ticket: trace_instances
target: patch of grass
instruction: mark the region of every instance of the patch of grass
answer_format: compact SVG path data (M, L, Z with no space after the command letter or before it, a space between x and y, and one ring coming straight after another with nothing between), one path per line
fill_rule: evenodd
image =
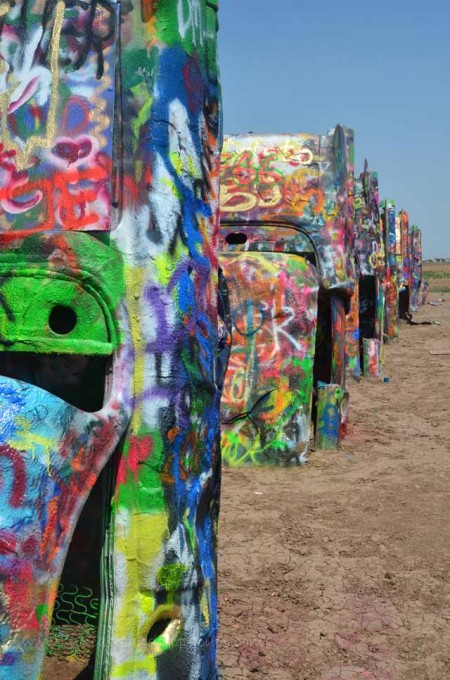
M448 272L442 271L426 271L428 272L424 272L426 280L427 279L441 279L448 278L449 276Z
M450 293L450 263L446 262L430 262L428 263L424 263L423 268L423 279L428 281L428 288L430 292L441 293Z

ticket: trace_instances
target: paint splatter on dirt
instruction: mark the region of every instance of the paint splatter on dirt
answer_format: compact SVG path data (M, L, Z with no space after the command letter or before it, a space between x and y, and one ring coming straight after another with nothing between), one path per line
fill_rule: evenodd
M220 570L221 634L219 652L222 679L266 678L276 680L434 680L450 677L450 546L448 524L450 509L450 356L430 356L430 350L450 348L450 297L444 303L420 308L415 320L439 320L441 325L409 326L400 321L400 340L387 346L385 372L391 382L351 383L351 427L339 452L312 453L309 466L299 469L224 469L220 537ZM436 301L446 295L431 293L428 300Z

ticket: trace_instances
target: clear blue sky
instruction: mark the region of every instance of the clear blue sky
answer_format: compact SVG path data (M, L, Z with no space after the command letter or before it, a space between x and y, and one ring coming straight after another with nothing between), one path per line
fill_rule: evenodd
M224 128L227 133L253 132L300 132L323 133L339 122L355 130L355 173L360 174L366 156L371 169L379 171L380 197L394 198L398 209L407 209L411 223L417 223L423 230L424 257L450 256L450 0L335 0L310 1L300 0L221 0L219 15L219 51L223 94Z

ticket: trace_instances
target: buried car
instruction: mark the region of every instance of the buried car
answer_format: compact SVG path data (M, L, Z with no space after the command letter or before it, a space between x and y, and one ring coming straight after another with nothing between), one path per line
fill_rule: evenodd
M68 636L69 655L79 657L81 642L92 636L96 678L138 678L152 680L209 680L216 677L215 657L217 626L216 573L216 534L219 497L219 425L217 277L218 177L220 137L220 94L216 58L217 3L213 0L177 3L143 3L21 2L2 7L0 102L1 139L0 148L0 373L0 566L1 638L0 679L19 680L40 678L52 620L55 640Z
M416 225L412 225L410 230L411 240L411 283L412 287L411 308L411 312L416 312L420 304L420 292L422 281L423 272L422 269L422 233L420 228Z
M400 210L396 217L396 243L397 265L399 284L399 315L401 318L409 314L411 308L412 296L411 238L408 213L404 210Z
M221 202L220 261L229 285L233 336L229 367L226 375L221 409L223 457L226 463L301 462L306 458L310 437L311 416L323 386L333 384L344 387L345 317L353 287L354 275L350 255L353 243L353 132L339 125L326 135L238 135L225 138L221 162ZM300 383L302 395L295 395Z
M388 342L398 337L399 284L399 280L397 256L397 244L395 210L395 202L391 199L385 199L381 204L381 218L386 257L386 274L383 286L384 290L385 305L384 326L384 339Z
M380 375L380 357L383 338L384 312L384 300L383 283L385 276L385 249L381 225L377 173L370 171L366 160L364 170L355 181L355 252L357 279L349 313L347 317L346 360L347 370L355 379L359 379L362 365L364 374Z

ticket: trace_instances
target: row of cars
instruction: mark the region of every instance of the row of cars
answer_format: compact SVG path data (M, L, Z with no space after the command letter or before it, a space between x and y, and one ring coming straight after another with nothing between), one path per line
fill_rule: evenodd
M304 462L315 422L316 445L333 446L346 420L345 371L357 374L361 348L369 372L377 363L377 342L395 335L398 301L421 280L418 268L410 285L399 263L403 218L396 224L393 203L385 203L381 230L374 177L366 170L359 186L353 175L353 131L339 125L329 134L227 138L222 154L220 264L225 277L219 288L217 245L221 104L216 41L218 0L140 1L88 3L17 0L0 6L0 680L17 680L73 676L73 659L91 660L83 676L106 680L215 680L218 621L217 540L221 476L219 406L224 382L221 411L223 460L230 464ZM46 667L47 652L60 662Z
M339 125L325 135L240 135L225 137L221 165L220 264L228 284L232 341L221 406L222 456L227 465L303 463L306 459L314 428L316 448L335 448L345 429L348 410L348 393L345 386L346 374L359 381L361 374L380 377L384 342L397 336L397 319L417 309L422 276L421 231L416 225L410 227L407 211L396 212L393 200L379 201L377 173L370 171L367 162L358 178L354 174L354 138L352 129Z

